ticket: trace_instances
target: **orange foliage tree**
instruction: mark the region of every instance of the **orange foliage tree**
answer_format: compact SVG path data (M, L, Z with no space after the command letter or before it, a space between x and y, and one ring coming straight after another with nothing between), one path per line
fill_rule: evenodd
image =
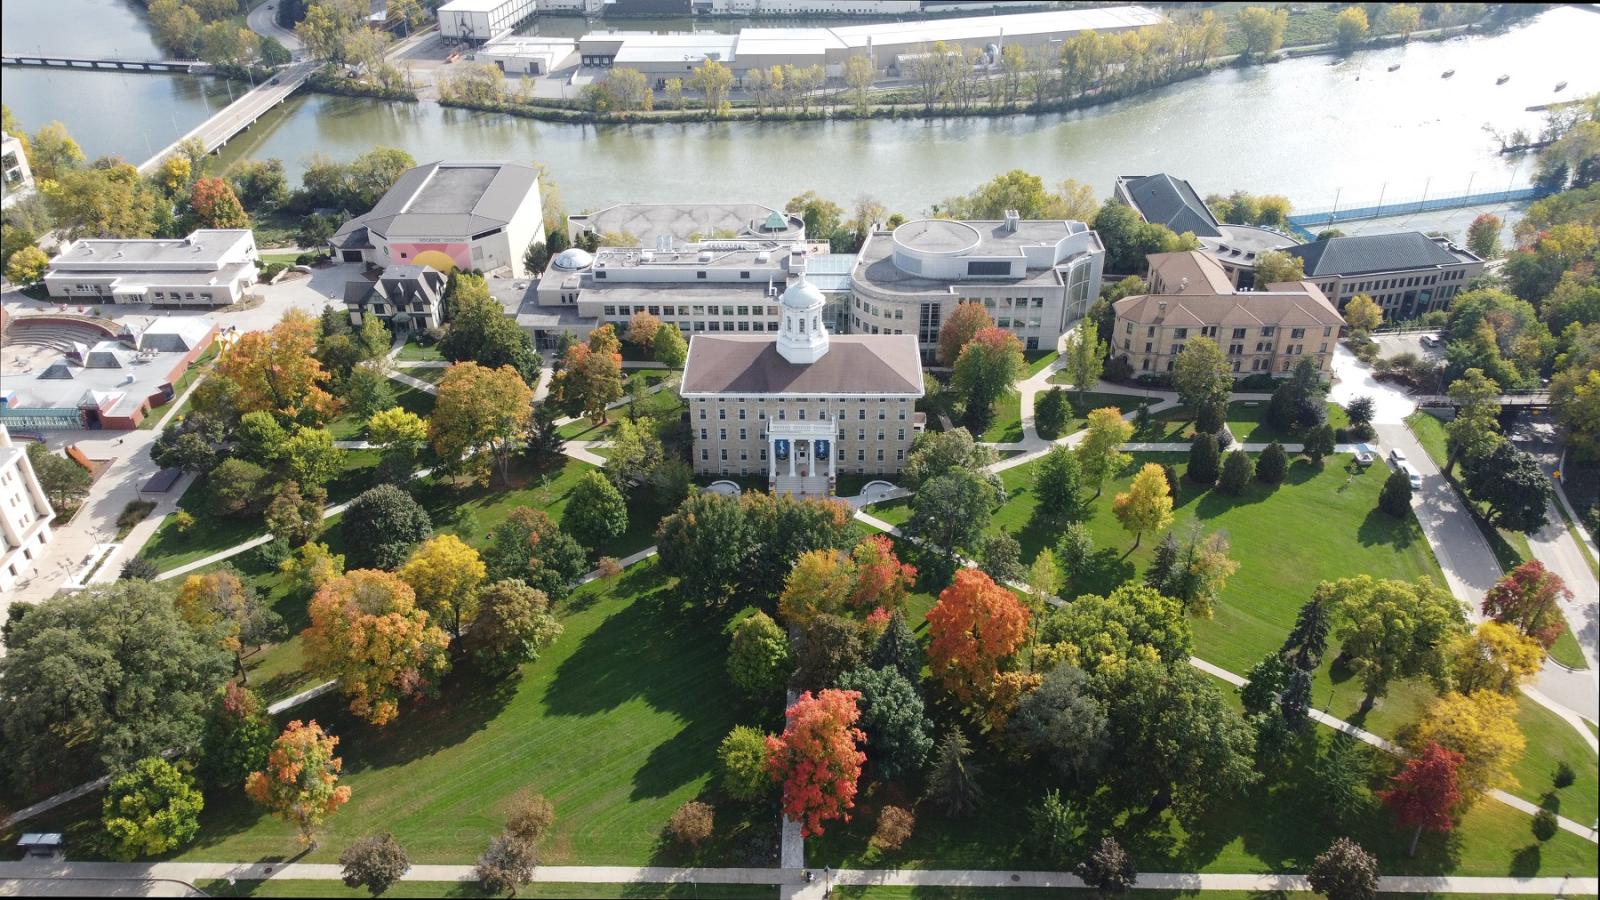
M1029 611L1017 596L979 570L962 568L956 575L954 582L941 593L936 604L927 615L931 640L928 656L932 670L950 692L966 703L994 684L1002 662L1016 651L1026 639Z
M826 689L815 695L805 691L787 711L787 722L783 735L766 737L768 764L773 780L783 782L783 813L801 823L803 837L823 835L823 822L836 819L849 820L865 755L857 747L867 739L863 731L855 726L860 714L857 704L860 692Z
M350 572L323 585L309 603L310 627L304 632L306 657L317 669L336 678L343 693L350 698L350 711L377 726L395 719L401 700L426 690L433 679L447 672L449 637L443 629L429 623L428 612L417 608L413 589L396 574L364 568Z
M290 310L271 330L246 332L216 363L216 373L238 388L231 402L239 414L260 411L271 412L284 419L315 425L330 419L335 411L335 400L324 388L330 377L315 356L318 323L300 310Z
M245 790L249 797L296 826L301 844L313 846L316 831L326 817L350 800L351 789L338 783L343 760L333 754L340 739L324 732L313 719L309 724L296 720L290 722L271 748L265 770L251 773L246 779Z
M249 227L249 220L242 205L227 181L218 177L205 177L197 180L191 189L190 204L201 227L209 229L238 229Z
M850 604L859 609L872 609L879 608L892 611L901 607L917 576L916 568L900 561L894 551L892 541L884 535L873 535L857 544L851 553L855 569L855 583L849 598Z

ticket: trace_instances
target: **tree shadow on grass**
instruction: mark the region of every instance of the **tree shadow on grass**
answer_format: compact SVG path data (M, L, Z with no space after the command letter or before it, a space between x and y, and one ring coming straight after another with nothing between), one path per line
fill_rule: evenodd
M1413 517L1409 516L1405 519L1397 519L1375 508L1368 511L1357 531L1357 538L1360 544L1367 547L1378 545L1391 547L1396 550L1402 550L1409 547L1421 537L1420 530Z
M1105 596L1122 584L1131 580L1135 574L1135 566L1131 559L1116 549L1107 547L1094 552L1079 571L1071 575L1071 588L1077 594L1089 593Z

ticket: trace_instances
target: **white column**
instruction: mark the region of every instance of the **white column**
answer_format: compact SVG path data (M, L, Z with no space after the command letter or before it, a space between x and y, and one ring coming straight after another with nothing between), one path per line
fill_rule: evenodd
M837 433L831 438L831 442L828 471L830 482L836 477L836 462L839 450L837 443Z
M788 459L789 469L788 473L791 478L796 475L796 468L795 464L796 460L798 445L798 441L791 439L791 445Z
M770 429L767 436L768 444L769 480L775 480L777 475L775 445L775 439Z

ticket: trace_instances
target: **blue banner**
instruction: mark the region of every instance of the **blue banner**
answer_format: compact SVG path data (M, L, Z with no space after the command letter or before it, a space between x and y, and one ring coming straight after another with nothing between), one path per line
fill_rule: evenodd
M790 449L790 441L786 439L776 439L774 443L775 455L778 460L785 460L788 458Z
M819 460L825 460L829 458L830 446L830 441L826 440L819 440L814 443L816 458Z

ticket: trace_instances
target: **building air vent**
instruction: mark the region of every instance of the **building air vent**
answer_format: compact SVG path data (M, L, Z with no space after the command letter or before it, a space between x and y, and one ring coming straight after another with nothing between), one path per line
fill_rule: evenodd
M1004 230L1008 233L1015 233L1018 229L1020 222L1020 214L1018 210L1012 209L1008 209L1004 211Z

